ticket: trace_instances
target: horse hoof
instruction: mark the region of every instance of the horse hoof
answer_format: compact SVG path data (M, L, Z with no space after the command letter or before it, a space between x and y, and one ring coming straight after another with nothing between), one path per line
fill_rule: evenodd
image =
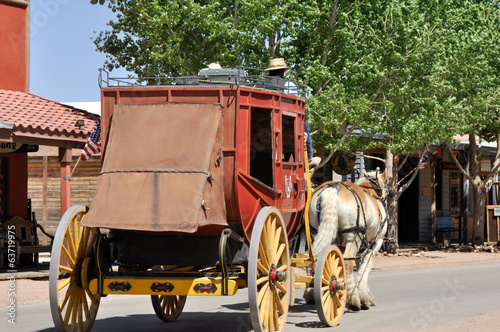
M307 288L303 295L303 298L307 305L308 304L315 304L314 292L312 288Z
M347 304L347 308L352 311L360 311L361 309L361 307L357 305Z

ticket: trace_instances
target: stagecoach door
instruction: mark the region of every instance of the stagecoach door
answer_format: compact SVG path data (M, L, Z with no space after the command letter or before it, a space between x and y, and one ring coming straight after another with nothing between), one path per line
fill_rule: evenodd
M277 182L278 190L281 191L281 202L283 212L296 209L299 190L299 183L298 166L300 155L297 148L298 144L297 129L297 123L299 120L295 114L291 113L289 114L284 112L281 114L276 114L281 126L275 133L275 138L282 141L278 143L278 149L281 142L281 151L276 157L276 172L278 175Z
M302 115L277 109L273 110L253 107L251 114L251 139L250 162L250 175L275 190L278 196L277 206L284 216L285 223L288 223L293 214L303 207L305 200L304 187L304 174L302 149L298 148L303 144L303 133L304 119Z

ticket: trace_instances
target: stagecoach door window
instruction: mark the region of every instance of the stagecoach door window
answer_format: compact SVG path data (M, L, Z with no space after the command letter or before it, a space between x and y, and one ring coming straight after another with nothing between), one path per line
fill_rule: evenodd
M283 115L282 120L282 129L283 151L282 162L295 163L296 159L295 152L296 154L295 143L295 117Z
M251 109L250 138L250 175L262 182L270 187L273 187L273 145L275 140L272 133L272 113L270 109L256 108L255 107Z

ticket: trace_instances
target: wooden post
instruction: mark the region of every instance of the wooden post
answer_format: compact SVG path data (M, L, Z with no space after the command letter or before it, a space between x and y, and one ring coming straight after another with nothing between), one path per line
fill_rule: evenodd
M431 221L432 239L432 243L435 244L437 243L436 226L436 178L435 174L436 170L436 157L432 156L430 161L431 173L431 188L430 193L431 197Z
M47 214L48 208L47 204L48 200L48 156L44 155L43 158L42 185L42 202L43 206L42 219L42 226L46 231L47 229ZM43 245L47 245L47 238L45 234L43 234L43 239L42 241Z
M61 183L61 217L71 205L71 188L70 179L72 155L72 151L71 147L66 147L62 148L59 148L60 173L61 175L60 181Z

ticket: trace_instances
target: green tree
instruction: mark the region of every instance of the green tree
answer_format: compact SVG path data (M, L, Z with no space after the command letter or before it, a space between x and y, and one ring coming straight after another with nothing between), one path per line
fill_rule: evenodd
M452 104L454 120L444 129L451 133L469 136L469 149L468 153L469 169L465 170L452 153L450 145L454 141L448 140L448 149L463 175L469 180L473 192L474 204L474 216L473 241L480 244L484 243L485 208L487 193L491 188L500 167L500 153L498 149L500 142L500 115L499 111L500 83L500 45L496 42L500 37L500 8L497 2L464 1L461 5L449 9L445 20L447 35L444 41L445 51L438 64L436 74L446 85L448 89L442 91L447 98L454 99ZM481 175L480 168L481 161L485 160L479 148L481 142L497 142L497 150L494 159L486 161L492 165L492 170L488 176Z
M301 28L299 17L303 11L308 12L307 4L298 0L281 1L261 0L238 1L222 0L218 1L188 0L179 1L163 0L152 1L146 0L91 0L92 4L107 4L112 11L117 13L117 20L109 22L110 30L101 31L94 40L97 50L106 53L107 58L106 65L108 69L123 67L141 77L164 76L173 76L194 74L211 62L218 62L227 67L242 65L249 67L261 68L268 64L269 59L280 56L283 42L291 38L292 34Z
M100 32L94 41L98 50L107 53L107 68L124 67L140 76L172 76L193 74L211 62L218 62L225 67L244 66L265 68L270 58L281 56L293 67L289 74L308 86L308 120L315 134L314 140L326 150L344 149L363 150L379 146L387 149L386 168L390 184L397 192L397 196L389 201L392 234L397 240L397 199L413 180L398 189L397 176L400 159L429 143L451 142L454 134L470 134L488 139L497 135L498 65L498 4L489 2L444 0L281 0L218 0L155 0L90 0L95 3L106 4L118 14L118 20L109 23L111 30ZM369 133L382 133L385 139L374 141L358 136L338 134L338 128L346 122ZM464 172L478 189L475 198L482 198L491 185L490 178L482 188L472 161L470 173ZM478 215L477 222L484 220Z

